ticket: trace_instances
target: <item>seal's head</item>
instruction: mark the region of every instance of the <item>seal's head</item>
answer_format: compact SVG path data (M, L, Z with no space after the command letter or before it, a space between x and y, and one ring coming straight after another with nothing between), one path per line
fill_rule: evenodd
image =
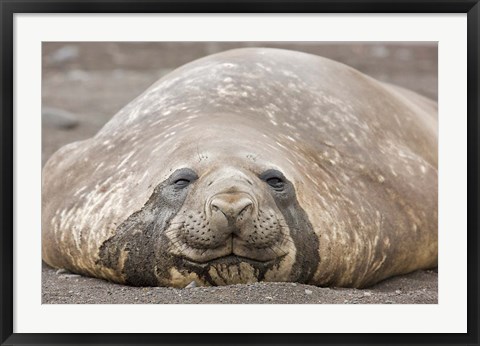
M183 190L192 189L186 193L185 201L180 211L172 221L167 235L174 244L175 253L194 263L202 264L214 261L222 263L244 259L248 262L261 263L265 264L277 260L289 253L289 238L284 229L288 227L279 209L274 203L277 199L287 206L294 203L295 199L293 188L285 179L280 171L272 169L265 171L258 177L251 172L230 165L214 167L200 178L193 169L183 168L175 171L169 179L172 192L179 198L184 194Z
M312 276L318 263L318 241L306 214L298 202L294 183L288 177L295 168L285 160L285 155L272 154L272 150L278 150L278 146L256 145L254 139L262 135L229 126L219 119L215 120L215 126L189 134L187 144L171 151L168 175L154 190L149 200L141 211L134 214L120 226L116 235L105 243L100 255L104 264L112 266L125 258L122 269L126 281L135 284L160 284L183 286L194 280L201 284L214 285L253 282L264 280L307 282ZM225 133L235 140L225 142ZM151 271L151 275L145 275L145 268ZM145 281L145 277L150 277L152 281ZM132 239L141 234L143 238ZM124 248L124 256L119 248ZM238 130L242 135L236 136Z

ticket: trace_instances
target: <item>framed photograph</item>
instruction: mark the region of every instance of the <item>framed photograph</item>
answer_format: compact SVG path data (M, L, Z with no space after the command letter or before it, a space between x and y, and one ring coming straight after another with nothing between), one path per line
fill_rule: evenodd
M1 345L32 344L433 344L478 344L478 160L479 74L478 1L419 2L349 1L215 3L195 2L1 2L2 29L2 226Z

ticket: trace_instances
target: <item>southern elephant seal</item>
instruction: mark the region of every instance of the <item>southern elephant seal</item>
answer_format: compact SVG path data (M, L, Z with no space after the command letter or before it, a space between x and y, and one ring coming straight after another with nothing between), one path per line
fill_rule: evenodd
M65 146L52 156L44 168L42 184L42 253L44 261L52 267L132 285L155 285L183 287L193 281L200 285L220 285L261 281L290 281L326 286L364 287L391 276L437 265L437 103L406 90L381 83L345 65L320 57L298 52L274 49L250 48L229 51L199 59L170 73L125 107L92 138Z

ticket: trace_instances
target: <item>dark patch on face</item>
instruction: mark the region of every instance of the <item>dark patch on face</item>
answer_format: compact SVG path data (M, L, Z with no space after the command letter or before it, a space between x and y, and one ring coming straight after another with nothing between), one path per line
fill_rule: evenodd
M278 208L282 214L290 230L290 235L294 242L296 249L296 255L290 278L291 281L303 283L309 283L313 276L318 266L320 259L318 252L319 246L319 240L315 233L306 213L301 207L298 202L293 184L285 178L283 174L276 170L272 169L264 172L259 177L269 185L271 194L273 197Z
M183 168L176 171L165 181L158 185L143 208L133 214L118 227L115 235L103 243L100 248L98 264L120 272L119 263L123 251L127 252L122 272L127 284L138 286L156 286L160 284L159 278L163 278L167 283L170 278L169 269L173 267L184 273L191 272L212 285L217 285L216 281L210 276L211 268L223 264L234 267L242 262L248 263L254 270L254 274L259 281L264 280L266 272L279 265L283 257L266 262L255 261L233 255L216 259L207 263L196 263L178 256L174 256L168 251L171 241L164 233L169 227L172 219L180 210L187 196L190 184L199 178L192 170ZM319 263L318 246L318 240L305 212L298 203L293 185L279 172L274 170L269 170L260 176L269 186L272 195L288 226L297 251L290 278L291 281L307 283L311 280ZM223 278L227 283L229 278ZM217 272L221 278L221 273Z
M167 270L172 259L167 256L167 248L168 240L164 232L172 218L177 214L186 199L190 184L198 178L195 172L185 167L174 172L168 179L157 186L148 201L142 209L134 213L118 227L115 235L103 243L100 249L97 264L117 270L121 256L122 250L128 252L122 273L126 278L126 283L137 286L155 286L159 284L156 275L167 278L169 274ZM161 267L155 272L156 263L162 263Z

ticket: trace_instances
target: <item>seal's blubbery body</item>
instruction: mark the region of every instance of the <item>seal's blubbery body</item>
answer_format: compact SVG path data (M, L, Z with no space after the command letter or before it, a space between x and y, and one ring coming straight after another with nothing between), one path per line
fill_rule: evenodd
M362 287L391 276L437 265L437 131L436 104L412 92L380 83L342 64L303 53L270 49L239 49L207 57L183 66L162 79L123 109L93 138L65 146L50 159L43 171L42 245L44 261L52 266L128 284L184 286L193 280L205 286L261 281L292 281L312 284Z

